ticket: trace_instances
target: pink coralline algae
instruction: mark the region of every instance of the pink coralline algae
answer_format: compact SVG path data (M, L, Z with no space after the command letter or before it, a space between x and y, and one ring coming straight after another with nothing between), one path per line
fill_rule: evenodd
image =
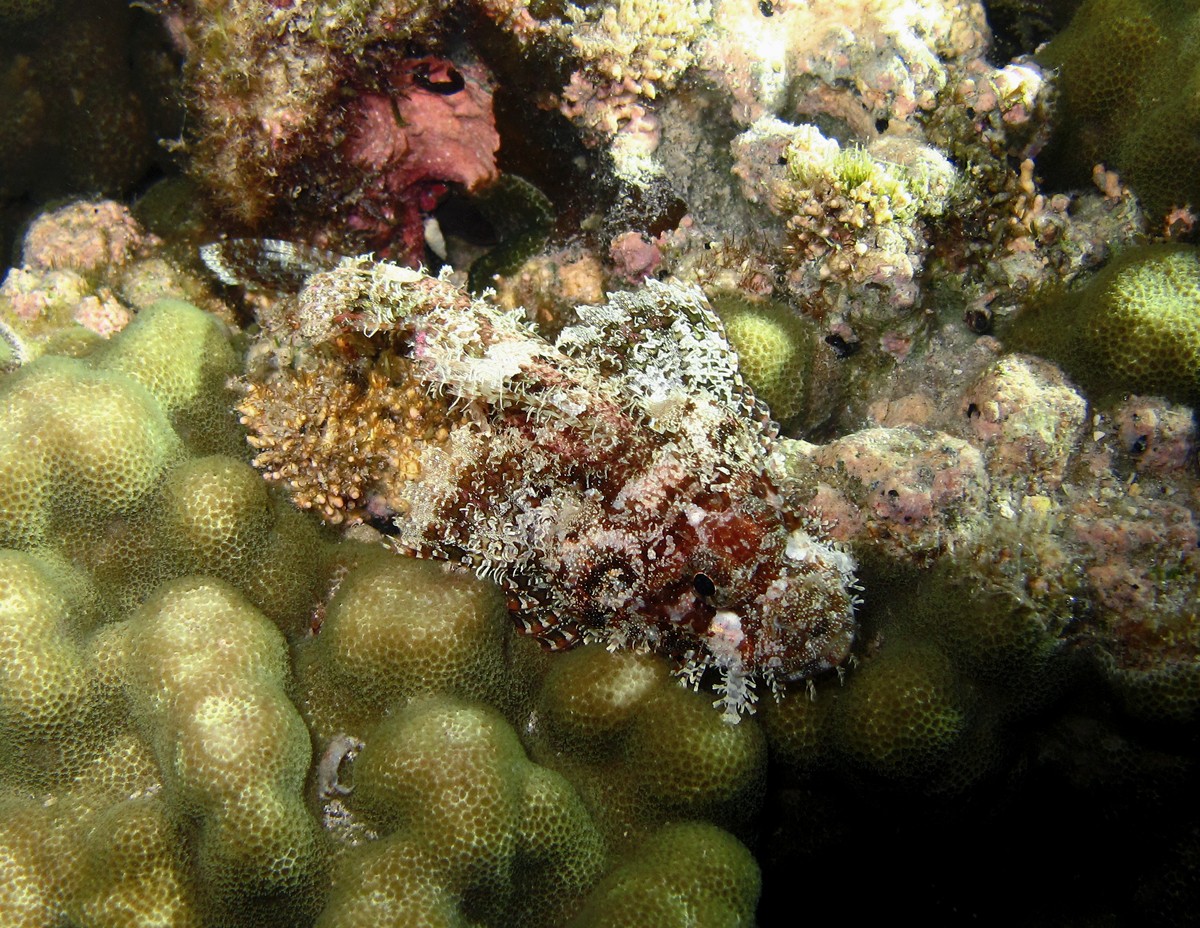
M731 723L753 708L757 678L771 685L805 679L842 664L854 639L852 559L827 539L818 514L786 506L770 472L769 451L775 433L765 409L745 387L719 321L699 289L650 280L640 292L613 294L605 305L577 307L579 321L550 345L516 316L419 272L353 258L322 268L323 256L283 243L237 241L206 247L205 259L226 281L277 281L288 272L306 281L295 314L280 321L279 331L335 344L347 325L369 337L353 350L382 350L389 344L413 361L413 377L434 395L449 394L460 415L444 440L430 443L420 455L420 476L389 489L395 512L376 511L376 521L406 553L452 561L507 588L520 629L554 650L587 640L666 654L678 662L680 675L695 686L710 667L718 673L717 702Z
M423 220L438 204L454 183L471 192L497 179L495 156L500 144L491 109L491 93L485 70L478 65L459 67L446 59L426 57L399 61L384 74L379 91L363 93L352 101L346 121L347 139L342 148L344 160L366 179L346 221L350 228L363 233L365 245L404 263L420 260L424 249Z
M1118 408L1115 416L1120 441L1136 459L1138 472L1142 474L1167 474L1186 471L1196 451L1196 428L1190 410L1186 407L1170 404L1158 398L1133 395Z
M430 29L430 20L438 15L437 6L405 3L327 5L313 2L209 4L179 0L166 8L167 27L185 61L183 76L191 108L184 142L190 154L189 168L223 218L246 232L287 235L352 253L373 249L403 263L418 263L424 257L423 221L454 185L471 192L495 179L499 139L492 113L492 84L486 68L464 50L452 59Z
M161 257L162 241L139 223L128 207L111 200L75 202L42 214L27 228L18 266L11 269L0 284L0 337L12 354L0 368L19 366L47 352L54 353L73 343L78 351L100 339L108 339L122 330L142 311L165 297L194 300L215 309L187 270Z
M811 503L832 521L834 538L847 543L867 544L894 557L922 563L951 550L978 528L987 499L988 479L980 452L965 441L924 428L865 429L812 450L811 461L819 468L820 482Z
M654 274L662 263L662 256L656 244L647 240L642 234L630 231L622 234L613 240L609 251L618 276L627 281L637 283Z
M22 254L22 265L32 270L70 269L85 275L109 266L122 265L147 251L157 240L142 229L126 207L110 200L92 202L80 201L41 218L31 226L25 237Z

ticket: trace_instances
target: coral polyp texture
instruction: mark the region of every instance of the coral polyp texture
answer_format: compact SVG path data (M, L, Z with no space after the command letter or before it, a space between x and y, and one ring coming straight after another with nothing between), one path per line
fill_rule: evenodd
M717 295L714 304L725 328L726 336L737 353L742 374L780 422L788 422L806 409L806 387L816 335L815 328L787 307L773 302L753 302L737 296Z
M1200 6L1191 1L1170 3L1159 0L1091 0L1080 5L1068 27L1041 51L1038 58L1057 71L1061 96L1059 139L1053 152L1055 166L1075 179L1086 178L1096 163L1124 172L1149 213L1158 218L1173 207L1198 207L1200 190L1189 167L1200 153L1194 137L1198 118L1190 89L1200 77L1196 40L1200 24Z
M1048 293L1015 322L1011 342L1058 361L1069 374L1097 394L1125 391L1156 394L1193 404L1200 400L1200 252L1188 245L1156 245L1131 249L1118 256L1083 286L1063 293Z
M1200 905L1195 784L1200 773L1200 502L1193 102L1195 4L1139 0L596 0L164 0L132 10L116 0L0 1L0 239L21 239L0 288L0 924L34 928L745 927L842 918L1026 924L1036 896L1039 924L1189 925ZM132 203L93 198L136 185ZM94 199L41 201L76 188Z

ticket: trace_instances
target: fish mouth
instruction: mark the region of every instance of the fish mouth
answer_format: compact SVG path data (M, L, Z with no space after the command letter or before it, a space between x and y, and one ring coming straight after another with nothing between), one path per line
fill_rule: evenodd
M745 639L745 633L742 627L741 616L733 610L716 610L709 626L708 635L710 641L717 640L724 642L733 647L739 647Z
M705 635L707 649L717 665L724 668L743 667L742 645L746 640L746 635L742 625L742 618L737 612L730 610L716 610Z

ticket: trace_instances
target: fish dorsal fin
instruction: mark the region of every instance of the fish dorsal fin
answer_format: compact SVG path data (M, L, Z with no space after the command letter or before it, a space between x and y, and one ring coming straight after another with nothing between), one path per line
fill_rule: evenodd
M313 274L334 269L344 260L341 255L304 244L272 239L251 239L247 238L219 241L200 247L200 254L206 265L227 285L289 293L298 293Z
M765 404L756 397L741 375L737 354L727 340L723 324L701 290L696 286L650 279L637 291L611 293L606 304L577 307L580 323L563 330L556 345L561 351L622 380L626 390L650 410L670 401L671 395L681 390L689 394L702 393L762 430L763 445L773 441L779 432Z

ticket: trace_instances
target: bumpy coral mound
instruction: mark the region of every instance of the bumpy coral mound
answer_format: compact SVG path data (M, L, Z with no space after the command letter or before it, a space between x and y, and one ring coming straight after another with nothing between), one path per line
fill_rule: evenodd
M1167 662L1149 669L1128 669L1119 667L1114 660L1106 665L1109 681L1120 698L1123 707L1133 718L1154 723L1192 724L1200 715L1200 665L1193 661Z
M1018 318L1009 340L1014 347L1043 355L1061 364L1069 374L1098 396L1128 391L1161 395L1176 401L1195 403L1200 399L1200 251L1185 245L1158 245L1131 249L1115 259L1081 288L1045 299Z
M0 751L0 772L25 772L48 763L41 775L52 776L63 767L70 770L82 733L77 727L80 722L95 719L96 695L84 650L72 633L72 609L87 592L82 578L59 560L8 550L0 552Z
M588 646L560 657L537 692L529 692L543 662L523 637L514 639L500 602L473 579L445 577L439 567L364 552L337 592L318 640L302 650L300 676L311 727L326 758L320 764L319 784L327 825L347 846L321 926L420 924L468 917L487 925L562 925L579 907L613 854L639 841L673 818L703 818L744 831L758 809L765 769L765 741L751 718L734 727L724 722L705 697L676 686L661 658ZM529 756L505 718L480 698L526 726ZM742 885L752 907L758 870L751 869L750 883ZM356 849L364 835L378 839Z
M920 630L922 637L934 640L959 671L975 683L989 682L1027 703L1045 689L1041 679L1056 654L1066 619L1048 608L1040 613L1022 592L1000 585L993 579L985 581L958 565L944 564L923 575L909 593L911 600L907 621Z
M719 296L713 302L722 319L729 341L737 352L741 372L758 396L766 402L776 420L787 423L805 408L805 376L812 362L811 358L816 348L816 330L797 313L785 306L774 303L755 303L734 297L725 299Z
M72 553L106 578L99 595L115 609L128 609L161 581L184 571L205 571L243 586L260 607L279 619L297 606L296 588L311 596L310 581L299 580L304 565L294 558L315 545L314 528L285 506L270 500L250 466L223 454L187 461L187 451L237 450L237 436L227 411L231 397L224 384L236 364L221 323L194 307L177 301L164 301L141 313L120 338L103 344L82 359L49 356L23 368L6 382L2 402L7 426L0 444L0 461L5 499L0 535L8 545L40 545L61 536ZM161 543L154 551L144 551L140 532L151 532ZM96 520L117 517L125 521L117 531Z
M1194 88L1200 77L1200 6L1193 0L1090 0L1081 5L1070 24L1040 55L1045 64L1057 69L1061 98L1059 134L1049 164L1058 163L1073 183L1084 185L1098 162L1125 174L1150 214L1161 214L1173 206L1200 205L1200 184L1192 168L1200 154L1200 142L1196 138L1200 111L1196 109Z
M167 301L143 312L123 334L78 358L44 355L0 383L6 502L0 569L0 745L0 782L5 790L49 790L54 808L42 824L47 859L23 851L16 831L5 839L21 874L41 873L40 883L12 905L47 916L28 924L134 925L259 924L269 909L290 920L313 908L326 857L301 791L311 760L310 737L284 689L290 677L287 649L279 628L225 581L233 581L295 635L305 628L321 572L321 545L312 526L296 527L295 514L272 500L250 465L225 455L192 456L231 435L226 381L234 359L223 325L188 304Z
M319 636L299 651L299 672L306 690L310 724L319 740L343 735L363 737L378 722L380 707L436 692L503 705L516 696L504 652L512 629L505 602L494 588L478 583L466 575L447 575L438 564L398 558L381 549L359 551L356 566L346 577L327 608Z
M546 659L514 630L500 591L469 576L357 542L328 543L307 517L279 500L243 458L210 451L230 434L232 353L224 325L189 304L167 300L144 310L119 335L86 343L76 358L46 353L0 381L5 543L0 566L0 922L47 928L64 920L86 926L412 925L427 922L563 926L598 892L597 912L610 908L613 889L596 890L618 847L640 841L676 817L711 819L745 831L757 810L765 768L765 741L753 720L727 725L705 696L678 688L661 659L585 648L542 690ZM719 905L743 920L756 902L759 873L740 844L712 825L692 825L703 834L666 855L689 906ZM713 888L695 883L689 855L698 841L721 861ZM670 866L646 864L620 873L642 896Z
M949 661L934 645L904 643L884 651L853 677L837 713L836 725L839 747L846 757L869 772L890 777L909 778L929 773L940 764L968 726L961 686Z
M188 928L202 924L192 899L178 846L179 837L165 802L157 797L143 796L114 804L97 815L87 831L79 861L78 889L66 905L72 923L103 928L120 928L131 925L163 924Z
M735 831L744 830L757 812L762 796L767 746L760 727L749 717L736 726L727 724L712 710L710 697L676 686L662 660L641 654L586 647L555 659L538 700L538 717L543 720L533 746L534 758L567 774L596 813L599 825L610 838L622 846L669 817L707 819Z
M736 926L752 924L760 883L758 868L748 850L730 835L708 824L681 823L666 826L639 845L632 855L600 885L583 912L571 924L572 928L614 928L635 924L653 928L679 928L699 924Z
M2 538L6 544L30 544L44 539L51 524L71 517L75 508L108 516L129 510L151 490L179 450L179 439L150 393L130 378L94 371L78 360L50 357L43 363L28 366L5 385L3 414L6 424L0 461L5 496Z
M124 625L105 630L110 656L125 643L125 676L137 726L155 750L165 787L176 812L198 820L196 867L218 911L248 907L250 899L269 898L302 909L320 871L321 857L316 825L301 799L301 788L311 760L311 744L302 720L284 692L288 677L287 649L280 631L233 589L219 582L187 578L164 586Z
M3 878L0 888L0 919L18 928L37 928L54 924L59 911L57 869L45 841L50 816L36 801L14 795L0 797L0 874Z
M443 698L416 701L377 727L354 766L355 791L349 803L377 833L388 835L377 846L347 855L342 875L320 925L423 924L453 899L470 916L491 923L512 923L511 906L523 910L522 924L555 924L562 911L598 874L604 858L602 842L574 789L559 775L530 763L510 726L492 710ZM534 874L554 873L553 887L545 885Z

